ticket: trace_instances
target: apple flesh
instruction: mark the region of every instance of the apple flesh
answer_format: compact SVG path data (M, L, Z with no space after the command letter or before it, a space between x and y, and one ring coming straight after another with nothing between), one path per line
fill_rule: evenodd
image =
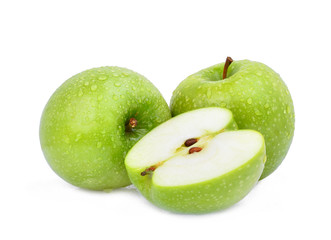
M129 152L125 160L125 164L131 181L148 200L160 207L174 212L191 213L206 213L226 208L241 200L253 187L260 177L263 170L265 158L265 146L263 136L258 132L251 130L238 130L230 110L219 108L205 108L188 112L177 116L158 126L142 138Z
M266 177L272 173L281 163L285 157L291 144L294 132L295 114L292 99L289 90L283 81L277 73L267 66L261 63L247 60L235 61L227 68L227 73L223 80L224 67L224 63L215 65L200 71L190 76L180 83L173 93L170 105L171 111L173 116L196 109L215 106L227 108L231 110L240 129L253 129L262 133L265 139L267 155L267 161L261 179Z
M126 172L124 164L124 159L129 149L145 134L158 125L171 117L169 107L160 93L151 82L141 75L128 69L116 67L102 67L88 70L78 74L67 80L63 85L59 87L49 100L42 114L40 125L40 141L45 158L53 170L66 181L76 186L94 190L101 190L122 187L131 184Z

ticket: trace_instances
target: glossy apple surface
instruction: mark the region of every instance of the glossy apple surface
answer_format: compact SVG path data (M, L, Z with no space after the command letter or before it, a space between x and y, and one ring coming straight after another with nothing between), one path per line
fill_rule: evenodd
M96 190L111 189L125 186L131 184L126 172L124 164L124 159L129 149L144 135L156 126L170 118L170 109L160 93L151 82L141 75L128 69L116 67L102 67L88 70L73 76L60 86L50 98L43 112L40 125L40 141L44 155L52 169L61 177L70 183L79 187ZM130 126L130 120L135 120Z
M174 116L195 109L213 106L217 106L227 108L231 110L240 129L253 129L262 133L266 141L267 161L261 179L271 174L281 163L285 157L291 144L294 132L295 114L292 99L289 90L279 75L269 67L261 63L247 60L235 61L228 67L227 76L224 80L223 75L224 63L215 65L200 71L190 76L180 83L173 93L171 101L171 111Z

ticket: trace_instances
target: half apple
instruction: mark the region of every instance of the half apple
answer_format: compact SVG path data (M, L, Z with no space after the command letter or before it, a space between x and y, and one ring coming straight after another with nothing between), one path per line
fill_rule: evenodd
M131 181L148 200L160 207L174 212L191 213L206 213L226 208L241 200L254 186L262 173L266 156L263 136L259 132L252 130L236 130L237 126L230 111L223 108L211 107L191 111L177 116L158 126L142 138L129 152L125 160L125 164Z

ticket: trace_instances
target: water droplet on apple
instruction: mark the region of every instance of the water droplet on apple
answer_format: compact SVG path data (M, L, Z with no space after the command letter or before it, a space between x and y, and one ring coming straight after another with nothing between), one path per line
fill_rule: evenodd
M79 133L76 135L75 142L78 142L81 138L81 134Z
M252 104L252 99L250 98L248 98L247 101L248 104Z
M290 139L291 137L291 135L288 131L287 136L287 138Z
M291 109L289 105L287 107L287 113L289 114L291 111Z
M116 101L117 99L118 101L118 96L115 95L111 98Z
M257 109L255 109L255 114L259 116L263 114Z
M91 90L94 91L97 89L97 85L93 84L91 87Z
M264 106L265 109L266 107L266 109L270 107L270 106L267 102Z
M81 88L78 93L79 98L80 97L83 96L84 93L83 92Z
M210 87L207 91L207 98L210 99L211 95L211 91Z
M102 147L102 143L100 142L97 143L97 148L101 148Z
M97 99L99 100L99 101L103 99L103 95L99 95Z
M122 85L120 83L116 82L115 81L115 85L114 83L115 87L120 87Z
M98 77L98 80L103 81L107 79L107 76L106 75L102 75Z
M84 83L85 86L88 86L89 84L88 80L87 82Z

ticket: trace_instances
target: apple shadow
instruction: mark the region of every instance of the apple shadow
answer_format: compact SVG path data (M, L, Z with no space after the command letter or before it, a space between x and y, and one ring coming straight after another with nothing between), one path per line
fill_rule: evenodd
M222 214L233 211L247 204L245 203L244 202L248 194L241 200L238 202L227 208L212 212L206 213L182 213L164 209L157 206L152 203L143 197L143 196L134 185L130 185L125 187L115 189L107 190L92 190L75 187L75 186L68 184L71 187L81 192L89 194L94 194L98 195L105 194L103 195L110 194L120 194L125 193L140 199L140 201L148 207L155 210L155 211L162 212L163 214L186 217L193 217L198 216L198 217L215 215ZM261 185L259 181L251 191L252 192L258 188L258 185Z
M98 190L94 190L81 188L68 184L69 186L73 188L77 191L84 192L89 194L93 194L97 195L106 194L123 193L128 193L132 195L140 195L139 191L132 185L127 186L125 187L113 189Z

